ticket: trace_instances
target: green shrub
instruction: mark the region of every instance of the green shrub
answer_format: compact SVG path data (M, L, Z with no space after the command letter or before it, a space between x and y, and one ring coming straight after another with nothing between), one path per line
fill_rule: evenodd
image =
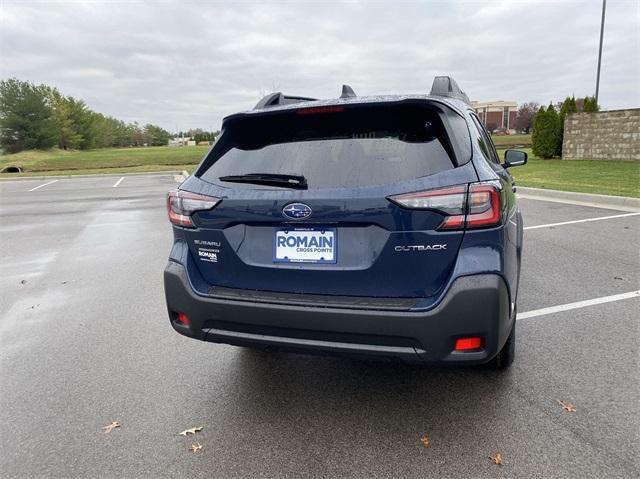
M597 112L601 109L600 108L594 96L590 97L588 96L584 98L583 111L586 112Z
M542 106L536 115L534 122L532 142L533 154L541 158L548 159L553 157L556 152L560 134L559 121L559 117L552 103L545 110Z
M11 153L18 152L27 149L46 149L55 145L57 136L56 131L56 125L52 109L40 89L31 83L20 81L12 77L11 79L0 81L0 147Z

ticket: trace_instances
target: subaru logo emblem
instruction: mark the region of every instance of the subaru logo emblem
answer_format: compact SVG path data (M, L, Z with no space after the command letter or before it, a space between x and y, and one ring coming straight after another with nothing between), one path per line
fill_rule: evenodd
M283 215L288 218L295 219L303 219L309 217L312 213L312 209L308 205L300 203L292 203L285 206L282 211Z

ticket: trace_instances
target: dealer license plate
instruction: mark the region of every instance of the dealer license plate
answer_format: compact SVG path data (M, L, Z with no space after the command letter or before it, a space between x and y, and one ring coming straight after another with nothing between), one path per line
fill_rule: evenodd
M276 229L274 239L274 262L279 262L283 263L292 262L319 263L336 263L337 243L336 229L304 228L299 229Z

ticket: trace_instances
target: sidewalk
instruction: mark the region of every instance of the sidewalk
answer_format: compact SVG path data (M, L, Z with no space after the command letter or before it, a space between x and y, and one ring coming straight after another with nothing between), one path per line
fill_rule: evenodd
M517 186L517 196L521 198L563 203L612 209L623 211L636 212L640 212L640 198L593 194L535 188Z

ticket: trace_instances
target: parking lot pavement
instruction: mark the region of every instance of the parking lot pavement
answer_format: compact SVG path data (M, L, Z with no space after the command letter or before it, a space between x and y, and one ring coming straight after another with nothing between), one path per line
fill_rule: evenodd
M50 180L0 181L0 380L0 470L3 477L524 477L638 477L640 449L638 393L638 296L547 314L537 314L517 322L517 363L504 374L482 369L434 369L291 354L271 354L189 340L173 332L166 317L161 276L172 239L164 208L164 193L176 183L172 175L147 175L120 177L62 179L42 187ZM519 307L521 313L640 290L640 215L526 230ZM520 203L527 227L622 214L618 211L524 199ZM193 426L205 427L194 436L180 437L177 433ZM122 426L107 435L100 428L116 420ZM504 465L496 466L488 456L500 451ZM575 404L576 412L565 412L558 401ZM196 441L204 447L197 453L188 450ZM427 449L419 441L425 433L431 440Z

